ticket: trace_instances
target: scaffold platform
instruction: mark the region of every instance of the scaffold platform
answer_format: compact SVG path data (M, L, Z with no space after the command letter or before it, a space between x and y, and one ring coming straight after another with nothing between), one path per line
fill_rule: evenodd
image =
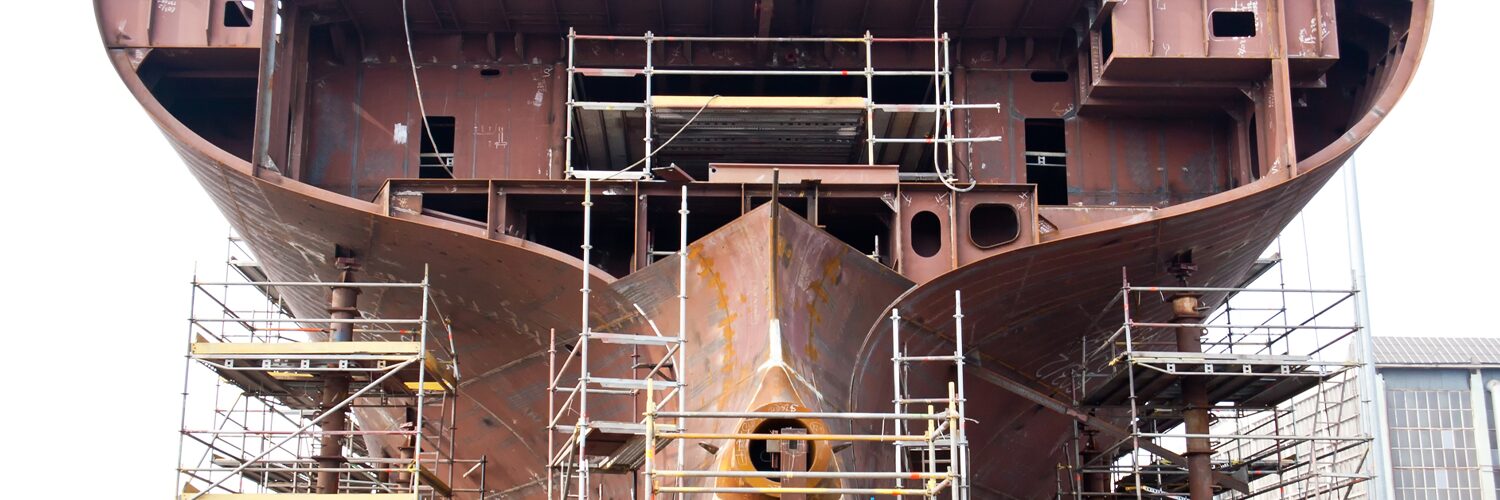
M1080 401L1084 406L1117 406L1129 404L1131 378L1138 388L1138 402L1145 404L1167 404L1181 399L1180 383L1184 377L1199 377L1207 382L1210 402L1214 404L1231 403L1240 407L1268 408L1284 402L1296 395L1316 387L1322 381L1354 366L1353 362L1322 362L1307 356L1288 356L1216 353L1190 353L1163 351L1122 352L1111 364L1129 367L1130 373L1123 369L1112 372L1109 376L1090 388Z
M260 273L244 273L246 259L228 262L246 281L194 282L189 336L178 473L179 497L184 500L278 498L383 499L448 499L459 493L483 493L483 487L454 487L455 474L478 472L482 486L486 459L466 460L455 457L459 372L450 333L447 343L438 342L429 325L452 328L431 305L428 278L416 283L365 283L351 280L358 262L340 259L341 282L276 282ZM292 316L279 294L313 288L329 294L328 317ZM409 293L409 308L382 308L389 318L357 307L360 290L381 289L383 297ZM194 390L193 374L201 370L215 375L213 396ZM211 405L210 419L188 417ZM245 310L243 304L255 302L263 305Z
M1360 362L1336 354L1338 345L1362 329L1351 310L1356 290L1338 290L1236 287L1132 286L1125 275L1116 301L1124 317L1118 328L1084 344L1074 398L1079 411L1103 415L1129 426L1106 442L1094 440L1102 430L1079 427L1075 462L1060 465L1059 470L1072 472L1060 485L1059 494L1081 499L1093 497L1178 498L1226 495L1246 499L1275 491L1344 491L1370 476L1333 470L1333 464L1363 459L1351 456L1367 452L1368 437L1340 427L1342 406L1326 404L1331 385L1343 388ZM1250 301L1250 306L1234 307L1229 301ZM1297 308L1288 307L1288 296L1298 298ZM1270 269L1255 269L1258 276Z
M199 342L193 342L191 349L193 358L214 370L219 376L230 381L248 394L270 397L292 409L311 410L319 408L319 398L330 376L349 377L351 390L356 390L393 366L402 366L379 387L369 391L371 396L414 396L424 369L430 379L421 381L426 392L455 391L456 383L448 367L414 341L291 342L281 343ZM419 360L423 366L402 362Z

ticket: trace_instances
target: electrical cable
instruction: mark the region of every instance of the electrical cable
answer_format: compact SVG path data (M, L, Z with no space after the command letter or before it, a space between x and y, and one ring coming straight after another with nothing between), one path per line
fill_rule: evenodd
M637 161L609 175L601 180L611 180L616 176L631 170L645 162L647 158L653 157L673 141L684 131L695 122L698 117L721 95L715 94L708 99L692 117L685 123L671 136L659 146ZM649 134L650 130L645 132Z
M442 167L448 174L450 178L455 178L452 166L442 157L431 129L422 96L410 31L407 4L407 0L401 0L401 7L406 47L409 59L412 78L417 98L417 102L422 119L423 131ZM418 168L421 169L420 150L419 146L419 157Z
M977 180L973 179L972 172L965 163L965 168L969 173L970 179L967 187L960 188L949 179L935 161L934 163L934 170L937 174L940 181L949 189L954 192L960 193L969 192L977 186ZM949 162L954 161L954 158L949 158ZM935 149L938 143L933 142Z

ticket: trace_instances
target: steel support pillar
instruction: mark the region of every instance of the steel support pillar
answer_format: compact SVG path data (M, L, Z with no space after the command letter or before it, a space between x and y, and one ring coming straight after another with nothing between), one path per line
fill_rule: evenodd
M331 469L343 468L342 437L338 432L348 430L347 406L336 410L325 418L321 427L324 432L320 439L319 455L315 458L320 468ZM357 299L360 292L359 288L334 286L331 291L329 311L331 318L342 320L358 318ZM340 374L327 378L320 400L321 408L327 411L348 397L350 381L347 375ZM316 473L316 492L323 494L339 494L339 472L325 470ZM355 259L339 257L334 263L340 274L340 282L354 282L354 273L359 269ZM354 323L333 323L329 341L346 342L353 340Z
M1109 474L1105 472L1085 472L1090 463L1100 458L1100 451L1097 440L1098 431L1090 428L1081 429L1083 436L1080 457L1080 472L1079 480L1082 498L1107 498L1112 490ZM1106 467L1110 464L1100 462L1092 467Z
M1188 438L1184 456L1187 460L1190 500L1211 500L1214 495L1214 482L1210 460L1212 448L1208 438ZM1206 435L1210 433L1209 401L1206 377L1186 376L1181 379L1182 401L1184 405L1183 414L1187 434ZM1195 293L1177 293L1172 299L1174 322L1182 324L1200 324L1205 316L1199 311L1200 295ZM1186 353L1202 353L1201 337L1203 330L1195 326L1184 326L1176 328L1176 342L1178 351Z

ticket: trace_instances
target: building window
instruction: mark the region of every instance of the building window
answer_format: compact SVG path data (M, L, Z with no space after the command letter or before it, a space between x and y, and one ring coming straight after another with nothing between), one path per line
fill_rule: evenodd
M1479 498L1479 482L1471 394L1466 390L1431 390L1391 389L1386 392L1392 475L1392 484L1397 500L1466 500Z

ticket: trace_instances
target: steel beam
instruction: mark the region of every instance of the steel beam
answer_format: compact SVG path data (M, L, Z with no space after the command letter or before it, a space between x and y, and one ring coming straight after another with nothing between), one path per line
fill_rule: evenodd
M1130 437L1130 431L1126 428L1091 416L1068 404L988 368L971 363L965 365L973 375L1032 402L1047 409L1067 416L1090 428L1117 438ZM1144 438L1141 442L1141 448L1167 459L1175 464L1186 467L1188 463L1187 458ZM1249 493L1249 487L1247 482L1216 471L1212 475L1216 483L1242 493Z

